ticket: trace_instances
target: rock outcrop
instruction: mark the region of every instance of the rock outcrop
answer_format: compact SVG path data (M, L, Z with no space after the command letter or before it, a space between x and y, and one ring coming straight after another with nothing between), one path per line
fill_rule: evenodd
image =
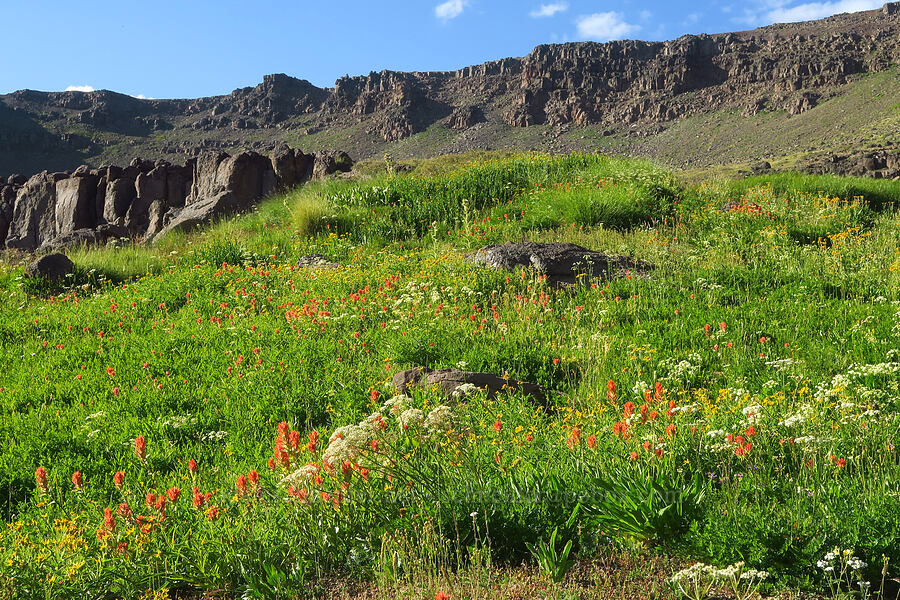
M140 241L152 241L170 231L186 228L241 211L246 211L277 188L287 189L313 178L321 178L352 167L352 160L344 153L329 152L307 155L292 149L285 149L272 158L253 152L246 152L231 156L225 153L208 153L179 166L167 162L136 159L127 167L105 166L95 170L82 165L73 173L39 173L20 184L22 177L9 178L12 183L0 186L0 239L8 248L29 251L64 248L84 244L97 244L124 237Z

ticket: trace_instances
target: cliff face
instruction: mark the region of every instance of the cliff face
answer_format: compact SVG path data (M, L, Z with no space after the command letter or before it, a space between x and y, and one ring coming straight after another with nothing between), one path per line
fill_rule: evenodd
M287 138L303 146L303 136L336 134L355 143L358 157L379 152L387 142L396 142L435 126L460 133L486 122L518 129L541 125L560 127L663 125L680 118L734 108L749 116L764 111L784 111L797 116L836 94L853 76L884 71L900 63L900 3L892 3L879 10L836 16L819 21L773 26L746 32L683 37L669 42L620 41L608 43L574 43L538 46L527 57L503 59L450 72L406 73L389 71L339 79L331 90L283 75L269 75L256 87L239 89L226 96L188 100L141 100L109 91L48 93L22 91L0 97L0 172L27 171L33 156L45 160L31 169L66 168L65 161L78 156L77 164L118 151L173 159L205 150L240 146L257 150Z

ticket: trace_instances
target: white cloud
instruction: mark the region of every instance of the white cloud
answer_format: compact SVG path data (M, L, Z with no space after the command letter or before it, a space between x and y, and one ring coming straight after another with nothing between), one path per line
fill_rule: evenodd
M642 10L639 14L640 19L644 21L650 20L653 16L652 12L648 10Z
M767 13L766 18L768 22L794 22L821 19L839 13L856 12L880 8L885 0L839 0L832 2L813 2L802 4L792 7L780 7Z
M551 17L561 12L565 12L569 7L568 2L557 2L559 3L543 4L537 9L530 11L529 15L533 18L538 18Z
M577 19L577 27L578 35L583 39L590 39L603 42L612 40L621 39L630 34L639 30L640 26L630 24L624 21L622 13L614 12L606 12L582 16Z
M152 97L149 97L142 94L139 94L133 97L144 100L152 100L156 98Z
M92 92L96 90L91 86L86 85L82 86L74 86L70 85L63 91L70 92L68 91L87 92Z
M441 4L440 4L435 7L435 16L438 18L446 21L458 17L468 5L468 0L449 0Z

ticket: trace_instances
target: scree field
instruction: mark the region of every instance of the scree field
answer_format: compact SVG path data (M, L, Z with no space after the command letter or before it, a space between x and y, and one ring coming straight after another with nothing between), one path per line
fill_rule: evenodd
M899 182L782 174L738 180L686 181L651 164L595 155L483 155L400 164L368 163L353 178L316 183L265 201L257 211L195 232L170 236L157 245L72 251L76 272L61 288L24 278L22 266L10 255L0 270L0 598L686 598L821 595L895 598L900 567L900 251ZM649 262L654 268L557 288L535 269L493 270L466 258L483 245L522 240L569 243ZM467 385L448 398L438 389L393 390L394 374L418 366L487 372L547 389L541 401L518 390L493 396ZM322 254L335 268L301 268L296 261L307 254Z

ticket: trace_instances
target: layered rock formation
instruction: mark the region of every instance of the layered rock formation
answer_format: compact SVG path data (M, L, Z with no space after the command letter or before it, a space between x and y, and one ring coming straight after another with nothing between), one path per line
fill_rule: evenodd
M450 72L406 73L389 71L339 79L330 90L284 75L269 75L256 87L239 89L225 96L187 100L140 100L108 91L48 93L21 91L0 98L0 171L27 170L29 153L37 151L70 169L73 155L91 158L115 152L106 145L131 145L136 153L167 159L241 145L265 151L263 139L283 140L322 133L325 140L339 133L360 157L377 155L390 144L435 126L461 136L488 123L498 131L542 125L571 128L599 125L622 131L636 124L650 131L680 118L726 109L747 115L768 111L802 114L837 93L840 87L860 75L884 71L900 63L900 3L889 3L879 10L840 15L818 21L772 26L750 31L712 35L686 36L667 42L618 41L607 43L573 43L537 46L527 57L503 59ZM84 135L88 130L104 135Z
M151 241L170 231L187 228L216 218L246 210L276 189L288 189L311 179L350 169L353 161L344 152L308 154L286 147L280 147L267 156L250 151L233 156L223 153L204 154L180 166L161 161L134 159L128 167L105 166L93 170L83 165L73 172L40 173L29 178L12 175L0 189L0 243L11 249L29 251L64 248L72 245L102 243L110 239L125 237L143 241Z

